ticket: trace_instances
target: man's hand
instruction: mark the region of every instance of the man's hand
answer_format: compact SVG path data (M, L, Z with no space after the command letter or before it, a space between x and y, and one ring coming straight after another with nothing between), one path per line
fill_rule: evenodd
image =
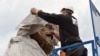
M30 12L33 14L37 15L39 11L38 9L34 8L32 8Z

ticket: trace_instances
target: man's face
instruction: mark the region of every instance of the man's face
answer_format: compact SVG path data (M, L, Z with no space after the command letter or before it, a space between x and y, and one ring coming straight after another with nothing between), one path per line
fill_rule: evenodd
M66 10L62 10L64 11L61 11L61 14L65 15L68 14Z

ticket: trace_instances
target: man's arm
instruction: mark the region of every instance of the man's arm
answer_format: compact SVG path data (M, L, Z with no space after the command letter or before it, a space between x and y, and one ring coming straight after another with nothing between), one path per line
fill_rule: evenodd
M42 11L39 11L38 14L38 16L49 22L56 24L59 24L57 25L62 24L63 21L60 15L52 14L46 13Z
M37 8L32 8L31 11L31 13L37 15L47 21L52 23L60 25L58 24L63 24L61 23L65 20L63 20L61 15L58 15L46 13L42 11L35 9Z

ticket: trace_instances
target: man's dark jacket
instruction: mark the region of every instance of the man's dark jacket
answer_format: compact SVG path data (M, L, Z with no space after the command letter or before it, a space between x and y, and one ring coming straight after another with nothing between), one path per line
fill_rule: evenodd
M78 26L74 24L73 23L72 16L70 15L65 15L59 14L57 15L53 14L49 14L42 11L39 11L38 14L38 16L49 22L51 22L51 23L59 25L59 29L60 37L61 45L63 46L71 44L77 42L81 42L80 38L79 37Z

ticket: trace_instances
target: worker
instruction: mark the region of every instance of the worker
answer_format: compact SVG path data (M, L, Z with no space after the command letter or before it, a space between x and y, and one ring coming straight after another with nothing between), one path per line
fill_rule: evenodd
M55 34L60 36L59 37L59 38L61 42L61 47L67 46L73 44L77 43L81 43L82 41L79 36L78 26L77 21L77 19L72 15L74 12L72 8L73 7L64 7L66 8L62 8L61 13L62 14L52 14L41 11L43 10L39 10L35 8L33 8L31 9L31 13L40 17L49 22L54 24L59 25L59 34ZM63 51L67 53L67 56L84 56L82 55L87 56L87 49L83 46L79 46L74 48L64 49Z

